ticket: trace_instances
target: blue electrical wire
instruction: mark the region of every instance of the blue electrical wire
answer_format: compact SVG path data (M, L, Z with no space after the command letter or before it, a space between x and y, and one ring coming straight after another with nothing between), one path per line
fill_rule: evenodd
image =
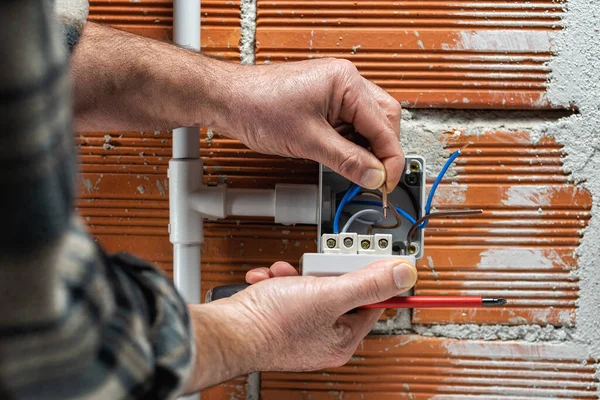
M461 150L458 150L452 154L446 162L438 175L435 180L432 186L427 199L425 211L425 215L428 215L431 211L432 201L438 186L444 177L447 171L451 165L461 153ZM419 230L425 228L428 224L429 220L427 220L418 226Z
M354 184L345 194L341 200L336 212L333 223L333 227L334 233L339 234L339 221L341 217L343 208L355 197L362 188L358 185Z

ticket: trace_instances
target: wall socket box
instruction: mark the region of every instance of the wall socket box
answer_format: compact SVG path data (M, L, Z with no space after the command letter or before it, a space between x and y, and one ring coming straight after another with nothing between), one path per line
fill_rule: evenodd
M400 226L393 229L374 228L369 235L368 225L354 223L347 233L334 234L333 225L334 218L337 207L345 193L350 189L353 183L326 167L321 166L319 173L319 196L321 200L318 211L318 253L304 255L300 261L300 270L303 275L331 276L349 272L379 260L400 257L413 263L422 258L424 250L424 233L419 228L409 244L406 237L413 223L402 217ZM388 202L403 210L416 220L425 215L426 189L425 157L410 154L406 159L405 168L398 185L388 196ZM361 209L370 208L381 210L381 207L368 206L361 202L378 202L374 197L358 196L353 200L358 202L349 204L344 208L339 225L341 229L352 215ZM393 225L395 221L394 213L388 212L387 218L377 224ZM387 244L384 248L379 244Z
M425 159L417 155L406 156L406 165L399 184L388 196L388 200L397 207L402 209L416 219L424 216L426 199L425 186L426 175L425 170ZM320 205L318 231L319 238L324 234L333 233L333 221L337 205L352 183L328 168L320 166L319 195L322 201ZM411 225L407 220L403 219L400 227L393 230L386 230L374 229L373 233L382 234L392 234L392 255L411 255L418 259L423 257L423 231L418 229L411 243L415 248L407 248L406 237ZM367 234L367 226L355 223L352 227L352 231L361 234ZM362 205L354 205L350 204L343 210L351 214L366 207ZM388 217L382 224L392 224L395 220L392 213L388 211ZM340 227L344 225L348 219L348 215L343 213L340 223ZM359 199L371 201L376 199L364 197ZM318 252L323 252L320 241ZM416 210L413 202L418 206Z

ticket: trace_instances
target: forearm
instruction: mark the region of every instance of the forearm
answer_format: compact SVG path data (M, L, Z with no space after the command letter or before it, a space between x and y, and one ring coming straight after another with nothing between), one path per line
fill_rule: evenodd
M197 125L214 126L215 118L227 112L228 100L226 81L233 79L231 75L242 66L212 59L176 46L88 22L73 57L71 69L75 83L74 100L76 127L78 131L87 130L101 131L116 130L158 130Z
M188 306L195 335L196 349L196 356L193 373L184 389L185 393L192 393L253 371L260 367L256 361L260 351L266 351L261 334L255 328L253 323L226 300L218 303Z

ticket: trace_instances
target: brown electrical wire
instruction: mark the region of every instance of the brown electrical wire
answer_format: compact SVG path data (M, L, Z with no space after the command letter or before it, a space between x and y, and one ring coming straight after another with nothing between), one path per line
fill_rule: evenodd
M397 211L395 207L392 203L388 201L388 207L394 215L396 222L394 225L378 225L374 224L369 226L368 234L372 234L373 228L384 229L395 229L401 226L402 221L400 215ZM374 197L383 202L383 196L380 194L372 192L358 192L357 197L362 195Z
M482 214L484 210L478 209L480 210L465 210L443 211L430 213L424 216L419 219L412 225L407 234L407 242L409 246L418 227L420 225L427 220L434 218L439 218L455 216L467 216L471 215Z

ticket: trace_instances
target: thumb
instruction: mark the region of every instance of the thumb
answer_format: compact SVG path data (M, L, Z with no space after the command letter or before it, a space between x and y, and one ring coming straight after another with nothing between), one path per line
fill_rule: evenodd
M386 175L384 165L373 153L345 138L338 133L332 128L327 126L325 132L319 136L320 140L315 141L313 148L309 150L308 156L314 160L325 165L341 175L364 188L371 189L379 189L385 182Z
M417 279L417 271L413 264L405 260L387 260L374 263L364 268L332 279L332 286L329 290L332 296L330 300L334 309L342 313L364 305L381 302L406 291L413 287Z

